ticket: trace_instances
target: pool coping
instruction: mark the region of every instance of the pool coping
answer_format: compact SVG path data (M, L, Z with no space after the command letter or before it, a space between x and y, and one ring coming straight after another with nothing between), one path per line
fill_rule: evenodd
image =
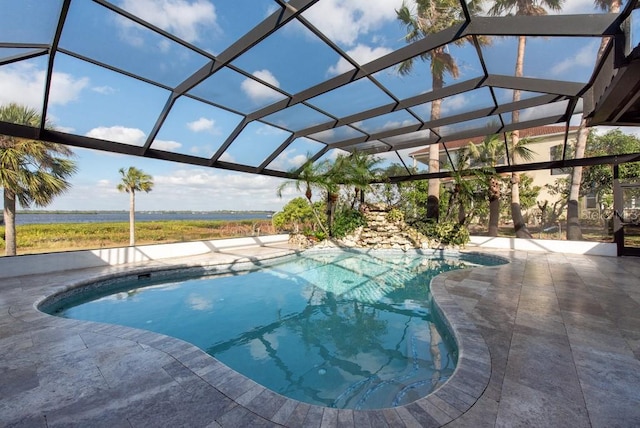
M390 408L370 410L336 409L300 402L278 394L235 371L197 347L180 339L134 328L94 322L63 319L41 312L37 307L52 296L108 279L178 268L192 269L199 267L213 268L220 273L237 268L242 263L258 264L262 261L300 253L296 250L284 250L262 256L237 259L231 262L217 262L215 256L195 261L167 261L94 274L60 285L49 288L47 294L34 301L32 308L44 316L56 318L59 327L92 332L118 339L133 341L141 346L149 347L166 354L228 398L265 421L286 426L307 425L315 419L320 425L361 426L360 422L380 420L392 426L400 425L415 426L441 426L453 421L471 408L487 388L491 374L491 360L488 346L476 326L448 292L444 285L448 272L439 275L431 281L431 291L435 305L447 327L456 340L458 348L458 361L454 373L446 382L433 392L409 404ZM462 251L457 253L487 255L476 251ZM487 266L471 269L491 269L495 267Z

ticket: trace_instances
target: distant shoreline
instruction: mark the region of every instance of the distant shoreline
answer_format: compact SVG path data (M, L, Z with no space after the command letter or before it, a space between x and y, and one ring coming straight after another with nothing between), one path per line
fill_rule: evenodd
M274 214L278 211L264 210L213 210L209 211L187 210L142 210L135 213L168 214L270 214ZM99 214L120 214L124 213L128 214L129 210L17 210L15 215L24 214L80 214L84 215Z

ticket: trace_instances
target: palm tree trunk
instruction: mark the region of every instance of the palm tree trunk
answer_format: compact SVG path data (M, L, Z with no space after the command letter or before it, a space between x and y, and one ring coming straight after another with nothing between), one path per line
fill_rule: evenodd
M427 211L426 216L428 220L432 220L438 223L439 217L439 207L440 179L436 178L430 178L428 181L428 188ZM440 143L429 145L429 150L428 173L435 173L439 172L440 168L439 158L440 154ZM431 107L431 120L436 120L440 118L441 110L441 100L433 100ZM440 78L439 80L434 72L433 81L433 90L440 89L444 86Z
M4 188L3 196L4 202L4 213L3 211L5 227L5 254L8 256L13 256L17 254L16 235L15 215L16 211L16 203L15 194L6 188Z
M518 173L513 172L511 178L511 207L512 217L515 233L517 238L532 238L532 236L526 227L522 214L521 209L519 193L519 187L520 179ZM519 36L518 41L518 47L515 74L516 77L522 77L523 73L524 57L526 45L526 36ZM514 152L519 142L519 131L517 130L512 132L512 140L511 151L512 163L516 164L516 157ZM519 122L519 111L515 110L512 114L512 122L515 123ZM513 97L513 101L517 103L520 99L520 90L514 90Z
M567 223L566 234L567 240L582 240L581 226L579 220L579 211L578 207L580 186L582 178L582 167L574 167L572 171L570 193L567 208ZM576 147L575 159L583 158L585 153L588 134L586 126L586 120L583 115L579 126ZM598 60L602 58L605 50L609 42L608 38L603 38L600 45L597 56ZM621 1L612 1L609 8L609 13L619 13Z
M130 211L129 215L130 241L129 245L134 247L135 243L135 192L131 189L130 196Z
M323 225L310 197L306 197L310 205L312 211L315 217L316 221L318 225L325 234L326 236L330 236L329 235L327 231Z
M578 205L580 189L582 177L582 167L574 167L572 173L571 180L571 184L567 209L567 226L566 234L567 240L582 240L581 226L580 226ZM586 126L586 120L583 116L578 131L575 158L579 159L584 157L588 133Z
M488 235L490 236L497 237L499 229L498 229L500 213L500 207L501 185L499 180L495 177L491 177L489 187L489 220Z
M329 192L327 194L327 217L329 229L329 236L332 237L333 235L333 223L334 223L336 203L339 195Z

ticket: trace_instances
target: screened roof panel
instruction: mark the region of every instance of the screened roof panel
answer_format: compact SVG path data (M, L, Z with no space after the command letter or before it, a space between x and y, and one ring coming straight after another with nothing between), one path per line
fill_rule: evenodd
M353 123L350 125L368 134L372 134L392 129L421 124L415 117L405 110L401 110L361 121Z
M258 122L252 122L246 126L234 141L224 152L219 159L222 161L257 167L287 139L291 134L287 132L269 125Z
M332 118L312 108L300 103L284 109L263 118L263 121L294 131L300 130L325 123L330 122Z
M62 6L62 0L50 0L44 2L40 0L23 0L19 1L3 0L0 3L0 37L1 42L47 44L52 42Z
M384 172L387 176L392 177L403 176L409 174L410 172L406 165L402 161L395 150L388 152L378 153L375 155L380 161L376 166L379 170Z
M288 93L295 93L326 80L327 76L337 74L333 68L338 64L340 56L319 38L298 21L294 20L272 34L232 62L232 64L250 73L260 72L270 76L275 86L281 88Z
M359 112L368 110L394 102L393 98L390 97L368 79L364 78L340 87L310 99L308 103L339 118L349 116Z
M491 17L487 9L478 16L465 16L463 3L449 2L450 8L417 10L414 0L339 2L328 0L237 0L191 0L171 1L135 0L14 1L0 0L0 105L14 102L33 107L67 134L38 130L42 139L84 147L285 177L308 151L322 159L355 150L382 153L389 167L402 159L406 164L396 170L414 174L410 153L434 143L530 127L556 124L567 127L583 109L590 123L640 123L638 95L640 75L631 67L638 56L623 57L639 46L637 0L625 3L620 13L604 14L590 3L573 2L545 16L523 16L515 10L499 12L518 16ZM514 76L519 36L526 36L523 77ZM31 137L34 131L0 122L0 132ZM413 38L406 38L419 11L422 26ZM605 57L597 58L602 40L606 41ZM439 107L438 116L431 118L432 107ZM629 46L613 46L627 39Z
M367 2L342 2L320 1L302 13L302 17L324 34L330 41L334 43L359 65L363 65L392 51L404 45L405 28L397 22L395 10L399 8L401 2L387 1L381 1L373 7Z
M73 1L70 6L65 27L60 38L60 47L71 52L160 83L169 86L175 86L206 64L209 59L194 51L94 2L88 1Z
M307 138L297 138L282 151L273 161L268 164L267 168L270 169L283 172L291 171L300 167L309 159L313 158L315 155L326 147L325 145L309 139Z
M0 105L6 104L3 100L23 99L25 103L39 112L42 112L42 94L45 88L45 82L43 78L47 65L48 55L33 58L0 66Z
M141 81L128 78L123 75L58 52L55 59L52 86L47 117L60 129L80 135L139 146L144 144L170 94L168 91ZM33 71L33 79L45 72L46 64L42 64L42 68ZM103 108L106 105L114 106L111 108Z
M523 72L523 76L537 78L587 83L592 75L597 58L597 54L602 38L590 37L526 37ZM515 75L516 55L518 48L518 37L492 37L490 43L482 46L483 56L486 62L488 72L493 74L510 75Z
M122 0L113 3L130 13L191 44L205 51L218 55L262 20L274 7L274 0L243 0L206 2L202 1L194 2L162 2L151 0ZM180 15L181 19L171 19L176 14Z
M342 127L334 128L330 129L309 135L308 137L319 141L325 143L329 144L339 142L345 140L351 140L355 138L362 138L367 137L363 133L350 126L340 126Z
M242 120L242 116L194 100L186 97L178 99L160 129L151 147L155 149L170 151L210 159L217 151Z
M285 95L269 86L265 82L277 87L278 85L271 74L263 70L253 73L255 78L244 75L228 67L224 67L191 89L188 93L195 96L245 114L253 112L280 100L285 99Z

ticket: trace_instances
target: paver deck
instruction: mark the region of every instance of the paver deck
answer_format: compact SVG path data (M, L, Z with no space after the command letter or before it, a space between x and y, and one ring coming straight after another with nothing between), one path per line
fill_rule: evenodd
M38 300L70 286L111 275L140 272L160 266L214 264L231 267L242 261L260 263L260 259L293 252L285 245L275 245L227 250L194 259L146 263L17 277L0 281L0 426L40 427L75 426L135 427L186 426L200 427L291 426L295 427L390 426L510 427L514 426L631 427L640 425L640 259L596 257L508 251L491 252L511 260L507 265L449 272L437 277L432 284L433 295L460 342L460 360L453 378L434 393L407 406L374 411L337 410L297 402L274 393L239 374L188 343L154 333L118 326L57 318L36 310Z

